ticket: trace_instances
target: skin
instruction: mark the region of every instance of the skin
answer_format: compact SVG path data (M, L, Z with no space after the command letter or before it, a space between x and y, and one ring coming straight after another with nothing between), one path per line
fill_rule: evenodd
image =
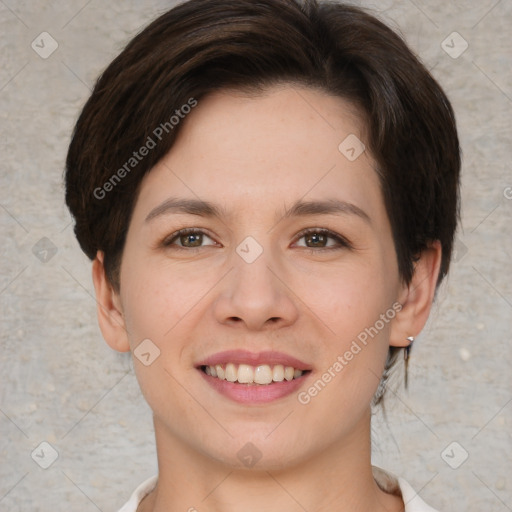
M364 141L364 130L356 110L344 101L315 90L286 85L272 88L256 96L226 90L203 99L185 121L173 150L143 179L129 228L120 271L120 293L114 291L105 276L101 251L93 263L93 278L97 294L99 323L106 341L117 351L133 350L147 337L160 349L160 356L148 367L134 357L135 370L144 396L153 410L159 465L159 485L140 505L140 511L188 510L193 507L202 512L229 512L237 510L382 512L403 510L402 499L379 490L371 473L370 404L379 382L389 346L407 346L407 336L417 336L426 322L434 296L441 255L439 242L426 249L416 264L413 280L407 287L400 279L390 226L373 161L367 150L352 163L337 148L350 133ZM195 366L203 358L223 350L244 349L254 352L276 350L297 357L313 368L298 391L307 390L349 347L358 334L374 324L397 301L403 308L306 406L297 401L297 392L265 405L244 405L231 401L208 386ZM352 213L282 217L284 210L298 200L309 201L337 199L354 204L368 215L369 221ZM210 200L225 211L221 218L168 212L145 221L150 212L170 198ZM334 239L323 239L330 251L299 235L306 228L326 228L349 240L351 247L339 246ZM248 264L235 249L249 235L264 249L259 258ZM176 247L191 241L186 237L172 240L172 234L185 226L205 232L198 248ZM262 455L255 467L245 468L236 453L250 441Z

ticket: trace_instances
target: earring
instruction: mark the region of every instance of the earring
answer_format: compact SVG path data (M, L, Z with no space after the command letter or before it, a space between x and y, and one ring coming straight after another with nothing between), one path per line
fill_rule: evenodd
M414 342L414 337L410 336L406 338L408 339L406 340L410 342L409 345L404 348L404 352L405 374L405 387L407 390L408 384L408 367L410 356L411 349Z
M406 339L410 342L408 346L405 347L404 352L404 359L406 362L408 361L410 357L410 353L412 349L413 344L415 340L415 338L411 336L410 336Z

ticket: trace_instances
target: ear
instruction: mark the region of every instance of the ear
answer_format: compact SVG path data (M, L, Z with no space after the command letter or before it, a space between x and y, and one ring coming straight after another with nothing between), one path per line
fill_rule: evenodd
M96 294L97 310L98 322L104 338L111 348L120 352L125 352L130 350L127 332L119 294L113 288L106 275L104 265L104 255L102 251L98 251L95 259L92 264L92 276Z
M398 300L403 307L397 314L391 326L390 346L401 347L409 346L410 342L407 338L418 336L427 321L435 295L437 281L441 263L442 248L440 243L437 239L428 246L421 254L414 266L414 273L410 284L402 286Z

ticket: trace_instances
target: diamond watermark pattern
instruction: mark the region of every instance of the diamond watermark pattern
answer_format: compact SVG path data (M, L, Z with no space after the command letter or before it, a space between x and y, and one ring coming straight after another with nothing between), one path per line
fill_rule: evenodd
M263 252L263 248L252 236L248 236L237 246L236 251L242 259L248 263L253 263Z
M49 58L59 46L56 40L47 32L42 32L32 41L31 46L34 51L43 59Z
M468 247L461 241L457 238L455 241L453 248L453 254L452 258L454 262L458 262L461 261L468 251Z
M457 59L466 51L469 46L468 42L461 36L458 32L454 31L441 43L441 48L453 59Z
M246 467L251 468L261 459L262 455L261 451L252 443L248 441L237 453L237 457Z
M43 237L32 247L32 252L42 263L46 263L54 257L58 250L54 243L47 237Z
M136 358L144 365L149 367L160 355L160 349L149 339L144 339L135 349L133 353Z
M450 444L443 450L441 454L441 458L453 469L457 469L468 459L469 455L467 451L457 442L455 441Z
M46 441L43 441L32 451L31 456L34 461L43 469L47 469L57 460L59 455L56 449Z
M353 134L349 134L338 146L339 151L351 162L355 161L366 149L364 144L357 136Z

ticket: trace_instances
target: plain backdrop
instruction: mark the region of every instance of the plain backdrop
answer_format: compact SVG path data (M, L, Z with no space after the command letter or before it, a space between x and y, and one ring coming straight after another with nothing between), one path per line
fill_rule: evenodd
M103 341L97 325L89 261L80 251L73 235L72 221L64 205L62 175L71 129L99 73L143 26L173 5L173 1L151 0L0 1L0 167L0 511L116 511L141 481L157 471L150 410L139 394L130 356L114 353ZM457 1L425 0L387 0L359 2L400 32L446 90L455 108L463 151L462 223L450 276L441 288L428 326L416 342L410 367L410 389L404 391L400 371L386 401L387 421L379 411L374 418L374 463L406 478L427 502L442 511L501 512L512 511L512 371L511 329L512 325L512 219L511 126L512 111L511 46L512 1L508 0Z

